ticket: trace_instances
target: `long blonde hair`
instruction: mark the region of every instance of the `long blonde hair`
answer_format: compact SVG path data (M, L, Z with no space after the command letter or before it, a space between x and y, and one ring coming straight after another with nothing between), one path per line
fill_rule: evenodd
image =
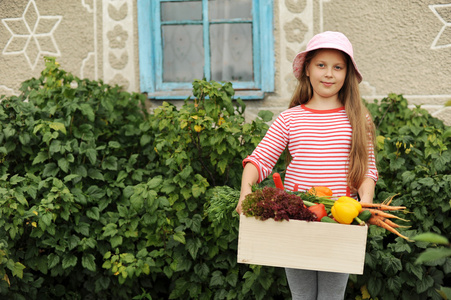
M375 129L369 112L363 103L360 95L358 78L355 69L349 56L343 52L347 62L347 73L345 81L338 95L339 100L344 107L352 129L351 146L350 152L348 158L348 168L347 181L350 188L355 191L359 188L363 181L368 169L368 161L372 150L374 155ZM313 88L307 75L306 71L313 57L317 54L318 50L314 50L307 53L301 74L297 85L290 102L289 108L306 103L313 97Z

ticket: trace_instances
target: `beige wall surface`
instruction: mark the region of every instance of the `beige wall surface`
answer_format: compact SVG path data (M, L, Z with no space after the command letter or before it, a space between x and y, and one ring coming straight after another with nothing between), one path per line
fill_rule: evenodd
M275 92L267 95L265 99L248 101L247 115L252 119L260 109L268 109L278 113L287 107L295 82L291 70L291 63L296 53L304 49L308 41L314 34L327 30L340 31L346 34L353 44L357 63L363 75L363 81L360 86L363 97L368 100L387 96L391 92L404 94L411 104L420 104L451 125L451 108L444 105L451 99L451 1L435 0L404 0L400 1L384 0L371 1L365 0L274 0L275 79ZM137 25L136 0L0 0L0 94L19 94L18 89L22 81L39 75L44 67L43 56L55 56L63 69L83 78L88 78L123 85L125 90L139 92L138 30ZM150 106L157 106L162 102L152 101Z
M88 78L122 85L129 91L139 91L139 85L137 73L137 38L135 1L122 0L0 0L0 94L17 94L21 82L32 77L38 77L44 66L44 56L54 56L64 69L81 78Z

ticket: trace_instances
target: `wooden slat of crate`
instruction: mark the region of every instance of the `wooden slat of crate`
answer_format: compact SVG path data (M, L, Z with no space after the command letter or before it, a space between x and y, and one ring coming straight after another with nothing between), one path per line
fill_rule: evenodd
M275 221L271 219L263 221L241 215L240 220L238 247L238 255L237 259L239 263L274 266L324 271L358 274L363 274L364 263L368 226L348 225L317 222L309 222L296 220L284 221Z

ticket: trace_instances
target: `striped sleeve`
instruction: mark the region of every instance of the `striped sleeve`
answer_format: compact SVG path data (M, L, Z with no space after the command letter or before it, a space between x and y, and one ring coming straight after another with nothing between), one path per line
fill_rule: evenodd
M375 152L374 151L374 146L372 142L372 138L370 134L368 141L369 139L370 143L368 146L368 156L369 154L368 161L368 170L366 176L367 177L372 178L376 183L377 181L379 176L376 164ZM371 119L368 115L368 121L371 122L373 121Z
M258 170L259 176L257 183L259 183L268 177L288 143L288 127L284 116L282 113L272 124L262 140L250 156L243 160L243 166L249 162L255 165Z

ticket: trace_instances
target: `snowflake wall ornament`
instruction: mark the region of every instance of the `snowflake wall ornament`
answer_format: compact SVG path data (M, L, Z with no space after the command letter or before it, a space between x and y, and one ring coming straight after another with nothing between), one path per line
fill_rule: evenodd
M45 55L52 56L60 56L61 54L54 37L54 32L62 20L62 16L41 16L34 0L28 1L28 3L21 17L17 18L9 18L1 20L4 25L11 35L2 52L5 55L23 55L28 63L31 69L34 70L37 64Z

